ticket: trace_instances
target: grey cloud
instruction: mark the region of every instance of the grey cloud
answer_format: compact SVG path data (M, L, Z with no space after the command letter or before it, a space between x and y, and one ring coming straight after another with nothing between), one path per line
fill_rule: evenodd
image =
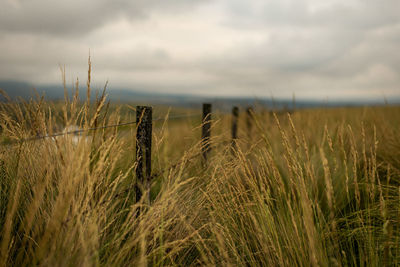
M110 70L127 71L143 70L146 71L154 71L162 69L169 68L175 65L167 51L160 49L151 49L144 47L137 47L128 52L123 54L111 55L100 55L96 60L96 66L105 70Z
M293 72L314 72L320 75L345 76L349 77L377 62L394 67L398 65L400 59L395 52L395 48L400 46L399 38L400 34L400 1L390 0L383 2L371 0L357 2L354 6L346 6L342 4L336 4L312 13L307 1L301 0L277 1L268 0L266 1L226 1L231 14L224 22L224 24L244 31L253 30L264 32L266 41L255 44L247 43L228 52L222 56L231 63L226 67L237 66L246 66L253 69L259 68L279 71L288 75Z
M174 48L176 46L184 49L193 41L179 35L179 31L187 33L190 29L174 29L187 20L190 25L192 8L202 5L203 1L166 0L134 1L121 0L113 1L98 0L59 2L47 0L22 2L14 7L4 2L0 4L0 48L0 67L0 78L26 79L44 82L60 81L57 63L65 63L68 69L74 69L72 76L79 72L85 75L86 61L89 47L93 48L92 57L95 77L102 81L109 79L110 85L128 88L142 88L146 90L177 92L188 92L200 94L231 94L238 95L283 96L290 97L294 91L297 97L349 96L354 97L358 95L375 96L383 91L400 96L400 55L398 51L400 44L400 0L378 1L374 0L354 1L353 5L336 4L311 12L308 0L223 0L219 1L223 14L215 20L218 35L213 33L209 35L221 40L222 45L216 48L207 43L220 44L206 39L197 38L205 45L194 44L194 55ZM111 30L104 26L115 21L119 18L130 19L131 25L123 25L122 32L132 34L132 38L120 40L121 34L114 34L120 24L115 24ZM199 12L194 23L194 31L198 30L209 14ZM150 31L154 21L161 26L165 21L168 26L159 30L160 36L152 35ZM166 43L162 38L171 35L183 38L176 40L169 38ZM142 30L140 23L135 24L135 20L151 24ZM87 37L85 34L96 29L104 29ZM224 29L232 42L225 42ZM180 13L181 17L174 21L174 13ZM254 35L258 38L247 38L245 34Z
M328 7L320 9L314 12L310 6L310 1L300 0L277 1L273 0L258 0L252 1L230 0L226 0L226 4L232 15L224 22L228 25L245 29L250 28L262 28L276 26L289 26L294 28L308 26L319 27L323 26L353 28L368 28L381 27L390 24L400 22L400 1L396 0L388 0L382 1L370 0L358 1L353 4L335 3Z
M343 32L327 31L320 29L291 31L291 30L282 29L273 32L262 43L245 43L235 46L221 54L204 60L203 64L220 68L218 69L245 68L259 70L274 70L286 73L295 72L303 72L312 71L327 65L343 56L355 46L362 42L362 37L356 32L349 34L348 38L343 38Z
M205 0L193 0L189 1L181 0L165 0L161 1L153 0L117 0L113 1L107 0L74 0L66 1L54 0L16 1L12 5L10 1L4 1L0 2L0 31L7 32L19 32L36 33L60 36L82 35L100 27L111 21L122 17L131 20L139 20L144 19L150 16L155 12L182 12L188 8L192 8Z

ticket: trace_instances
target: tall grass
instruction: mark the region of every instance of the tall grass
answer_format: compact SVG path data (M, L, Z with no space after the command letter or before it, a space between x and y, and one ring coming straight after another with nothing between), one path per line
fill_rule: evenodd
M174 265L247 266L391 266L400 264L400 186L400 142L398 138L400 111L398 107L347 108L298 111L291 115L255 112L255 126L250 136L246 132L244 118L240 122L241 131L237 150L232 151L229 145L230 116L220 114L213 123L212 154L206 167L197 156L201 151L200 130L187 121L172 124L168 119L155 126L153 160L155 177L152 188L152 200L150 206L144 201L134 203L134 127L128 135L116 129L106 129L84 133L77 143L70 135L35 141L17 142L28 137L53 133L73 124L86 129L96 126L118 123L121 119L117 109L110 112L103 93L94 103L79 100L78 90L74 90L74 96L65 98L64 104L52 104L39 98L26 102L7 102L0 105L2 144L0 148L0 223L1 227L0 250L0 265L91 266L169 266Z

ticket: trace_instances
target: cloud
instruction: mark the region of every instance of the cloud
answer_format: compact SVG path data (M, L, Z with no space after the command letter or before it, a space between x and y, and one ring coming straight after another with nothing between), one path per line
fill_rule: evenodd
M43 34L60 36L81 35L102 27L111 21L121 18L127 18L131 20L139 20L146 19L155 12L181 12L186 9L195 6L200 1L170 0L157 1L155 0L116 0L112 1L106 0L72 0L68 1L52 0L37 0L33 1L19 0L7 1L0 2L0 30L7 32L18 32Z
M266 28L276 26L287 26L295 28L304 27L328 27L332 28L337 27L341 28L364 29L376 27L381 27L390 24L399 22L400 1L394 0L379 1L373 0L326 0L322 1L312 0L283 0L279 1L273 0L255 0L251 1L233 0L226 0L227 10L232 14L227 19L226 23L238 28Z
M295 92L297 98L338 98L381 97L383 91L387 96L400 96L400 53L400 2L396 0L377 1L373 0L234 0L204 1L164 0L116 1L96 0L63 2L47 0L0 2L0 52L0 79L21 79L38 83L60 83L58 64L65 64L67 69L67 79L71 81L77 76L85 80L87 56L90 48L93 62L93 78L100 83L109 80L111 87L135 88L163 92L221 95L239 95L289 97Z

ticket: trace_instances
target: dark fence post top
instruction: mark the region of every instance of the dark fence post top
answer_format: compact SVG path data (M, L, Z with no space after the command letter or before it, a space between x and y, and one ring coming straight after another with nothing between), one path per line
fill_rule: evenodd
M237 132L238 126L239 108L236 106L235 105L232 109L232 125L231 132L232 138L231 142L232 146L232 153L235 150L237 145L236 146Z
M202 152L203 158L206 163L207 159L207 156L211 149L210 145L211 127L211 119L212 105L209 103L203 103L203 107L202 128Z
M141 198L143 194L146 194L146 200L150 205L151 164L151 154L152 132L152 107L146 106L137 106L136 111L137 132L136 137L136 159L137 163L136 172L136 176L137 178L135 186L136 190L136 201L138 202Z

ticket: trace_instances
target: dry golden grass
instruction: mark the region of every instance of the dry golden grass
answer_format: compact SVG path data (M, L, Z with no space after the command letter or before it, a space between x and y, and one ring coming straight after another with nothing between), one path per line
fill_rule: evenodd
M61 103L54 104L39 100L22 103L1 103L0 187L0 265L83 266L169 266L173 265L246 266L392 266L400 264L400 191L399 182L400 174L399 107L344 108L303 110L291 114L271 114L262 110L256 110L252 133L247 133L243 115L240 119L238 149L232 153L230 146L230 115L215 114L212 131L212 151L209 163L205 167L197 156L201 150L199 117L175 122L167 120L154 124L153 147L153 172L160 174L153 180L151 205L134 202L134 128L106 129L89 132L76 142L69 136L34 141L11 143L28 137L52 133L66 126L77 125L85 129L95 126L113 124L121 121L118 108L111 111L102 96L95 103L79 102L78 96ZM143 210L138 217L136 213L138 208Z

